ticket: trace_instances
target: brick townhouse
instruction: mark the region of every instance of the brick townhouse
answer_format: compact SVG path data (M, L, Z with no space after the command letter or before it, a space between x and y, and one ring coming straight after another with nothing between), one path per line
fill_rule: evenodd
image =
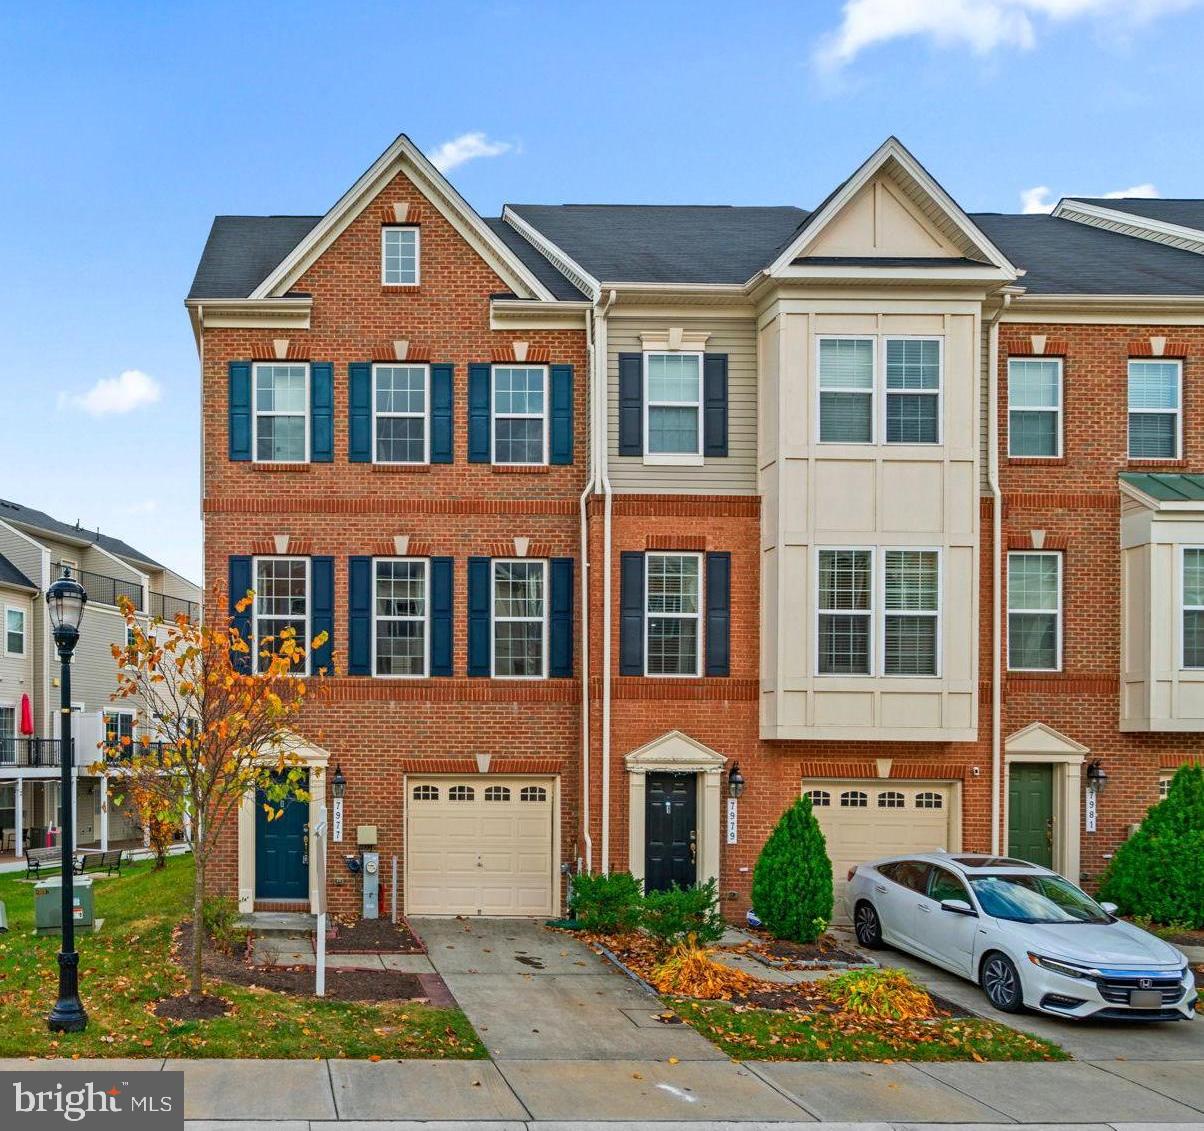
M1204 413L1196 379L1204 352L1204 201L1064 200L1052 216L968 215L896 139L888 140L817 208L508 204L500 218L481 218L403 135L323 215L216 218L187 303L202 362L205 585L256 596L239 627L254 636L290 625L331 639L311 663L336 672L300 722L313 799L269 823L249 796L214 880L245 908L314 905L318 872L312 834L336 767L346 781L342 821L330 827L328 893L336 911L359 907L359 880L344 864L363 848L381 852L384 899L413 914L559 914L571 870L630 869L652 887L716 877L730 915L747 908L753 862L777 815L803 791L812 797L840 882L851 863L881 854L937 846L1013 853L1091 880L1179 765L1204 753L1204 477Z

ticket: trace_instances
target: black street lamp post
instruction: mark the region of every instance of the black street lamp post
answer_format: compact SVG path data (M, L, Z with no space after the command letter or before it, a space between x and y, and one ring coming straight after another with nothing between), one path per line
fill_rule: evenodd
M74 942L74 805L72 772L74 755L72 733L70 672L71 658L79 638L79 628L88 595L81 584L70 576L70 570L64 567L63 576L48 588L46 595L49 616L61 664L60 787L61 889L62 946L59 955L59 988L58 999L48 1018L48 1029L59 1032L79 1032L86 1028L87 1016L78 993L78 957Z

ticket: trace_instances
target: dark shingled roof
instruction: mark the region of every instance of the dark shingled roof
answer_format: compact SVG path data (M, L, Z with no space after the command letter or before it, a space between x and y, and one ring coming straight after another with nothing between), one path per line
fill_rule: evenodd
M247 297L321 220L322 216L217 216L213 223L188 295L190 299Z
M1123 198L1098 198L1076 197L1070 199L1120 212L1130 213L1135 216L1204 231L1204 199L1156 199L1129 197Z
M485 218L484 222L558 300L579 301L587 297L555 267L513 227L500 218Z
M986 213L969 217L1014 264L1028 272L1017 281L1030 294L1204 295L1204 256L1180 249L1043 214L1017 215Z
M37 591L37 586L5 556L0 553L0 584L29 589Z
M724 206L574 205L509 205L510 209L548 238L601 282L704 283L741 284L768 265L789 242L810 213L794 206L746 207Z
M119 539L83 527L61 522L45 513L8 500L0 499L0 520L37 529L52 537L59 536L79 542L93 543L113 554L159 569L164 568L161 564Z

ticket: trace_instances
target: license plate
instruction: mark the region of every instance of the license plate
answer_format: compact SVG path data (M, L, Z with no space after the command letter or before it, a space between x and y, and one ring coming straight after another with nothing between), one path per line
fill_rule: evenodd
M1147 1009L1154 1009L1162 1007L1162 995L1160 990L1131 990L1129 1003L1132 1008Z

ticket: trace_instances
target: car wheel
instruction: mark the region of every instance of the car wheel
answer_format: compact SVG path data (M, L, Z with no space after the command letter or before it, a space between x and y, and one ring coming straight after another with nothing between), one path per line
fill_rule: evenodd
M998 952L991 952L984 959L981 970L980 983L982 988L992 1005L1003 1012L1020 1013L1024 1008L1022 987L1017 969L1007 956Z
M873 949L881 947L882 939L881 922L873 905L866 901L861 901L856 906L854 916L854 928L856 937L859 944L865 947Z

